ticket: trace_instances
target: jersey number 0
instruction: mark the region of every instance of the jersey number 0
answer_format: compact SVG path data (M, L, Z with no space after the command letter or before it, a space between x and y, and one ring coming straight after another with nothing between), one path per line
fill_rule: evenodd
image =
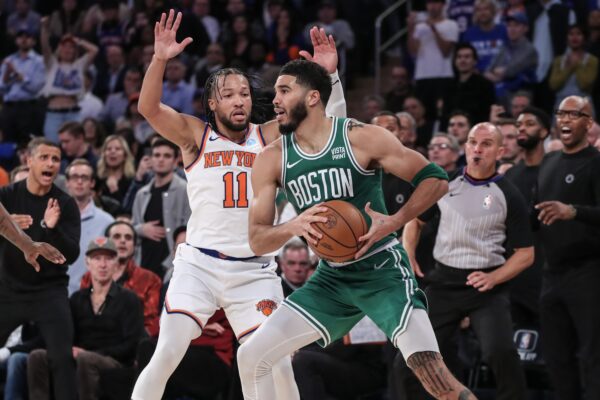
M223 175L225 197L223 203L223 208L248 208L247 183L247 172L240 172L234 177L234 172L228 172ZM235 193L234 188L235 181L237 182L238 190L237 189L238 198L236 201L234 198Z

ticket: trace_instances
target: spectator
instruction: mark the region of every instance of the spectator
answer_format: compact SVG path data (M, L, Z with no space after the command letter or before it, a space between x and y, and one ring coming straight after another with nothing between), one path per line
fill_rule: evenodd
M20 165L11 170L10 175L10 183L14 183L27 179L27 178L29 174L29 169L30 168L25 165Z
M247 68L250 62L249 52L251 44L253 43L256 38L252 36L249 19L246 15L240 14L232 17L231 22L231 33L223 37L221 41L225 52L226 58L230 66L243 69Z
M423 153L420 147L418 148L416 147L417 135L417 124L415 118L409 112L403 111L395 114L398 118L400 124L396 135L404 146ZM392 133L396 133L393 130Z
M39 100L39 93L45 83L45 69L42 57L33 50L35 39L32 32L24 30L17 31L16 40L17 51L4 59L0 68L0 90L3 100L3 106L0 116L2 124L3 140L24 143L28 142L30 135L41 136L43 125L44 112Z
M596 378L599 373L600 342L599 307L592 306L600 303L600 292L597 287L600 280L598 265L600 258L600 194L600 154L587 142L586 133L592 127L591 104L584 98L570 95L561 102L556 113L556 122L564 149L547 155L542 162L538 176L537 195L534 199L546 261L543 276L540 312L542 327L544 357L557 399L600 398L600 383Z
M264 88L263 91L275 94L273 89L279 73L280 68L267 61L267 47L265 43L261 41L258 41L251 44L249 57L250 63L247 72L253 76L257 76Z
M528 20L526 14L522 13L520 14L516 13L506 17L506 21L508 36L508 41L500 48L498 53L491 61L484 75L496 85L496 96L501 99L503 104L506 104L511 94L520 89L530 87L536 82L535 69L537 62L537 52L526 36L528 28Z
M82 121L88 118L92 118L97 119L100 115L104 106L103 101L95 95L91 91L93 80L93 74L88 68L84 73L84 96L79 100L78 105L80 109L79 117L81 121Z
M403 66L395 66L392 68L390 81L392 88L385 96L385 109L394 112L400 112L403 108L404 101L408 96L412 96L414 91L409 75L408 70Z
M518 13L526 13L526 8L524 4L524 0L508 0L505 8L503 12L503 14L505 18L511 15Z
M68 190L68 194L74 198L78 206L81 217L80 225L81 227L80 248L84 248L92 240L98 237L103 236L105 228L115 220L112 216L95 205L93 199L94 194L93 189L95 185L94 172L92 166L87 160L78 158L71 162L66 168L65 174L67 179L66 185ZM70 295L80 289L81 279L86 272L85 255L81 252L79 256L70 267L68 271L69 279L68 290Z
M105 232L108 238L114 242L118 253L118 264L113 276L113 280L120 286L132 291L137 295L143 306L144 322L145 330L148 336L155 337L158 335L159 325L159 313L160 305L159 300L161 288L161 282L158 276L152 272L136 264L134 260L134 254L136 249L137 235L133 227L130 223L121 221L116 221L107 226ZM87 271L81 279L81 288L84 289L91 286L91 275Z
M135 358L135 352L143 331L143 316L140 302L136 295L113 282L112 276L117 266L117 252L115 244L105 237L98 237L89 243L86 253L86 265L90 272L92 284L90 288L78 290L71 298L70 302L75 333L75 339L72 353L77 365L77 384L80 400L98 400L100 374L104 371L132 365ZM36 350L30 353L28 361L28 379L31 400L47 399L49 386L47 369L49 364L46 350Z
M84 119L82 123L85 135L85 140L90 146L93 153L99 158L101 154L101 148L104 142L106 135L104 127L97 119L88 117L89 118Z
M123 80L123 91L111 94L107 98L103 109L100 115L100 120L111 126L115 124L117 120L125 115L131 97L140 91L142 79L142 72L137 68L133 67L129 67L125 73Z
M96 83L94 87L94 94L104 99L109 95L118 92L122 92L124 89L124 77L127 70L123 48L117 44L111 44L104 49L105 63L103 62L96 78Z
M205 58L201 60L196 64L194 74L192 80L192 85L203 90L206 81L210 75L217 70L221 69L225 64L225 59L223 47L218 43L214 43L207 46Z
M90 42L68 35L62 37L57 49L56 55L52 53L49 40L49 18L45 16L42 20L41 46L46 68L46 83L42 92L47 99L47 108L44 126L44 135L47 139L58 143L58 130L61 125L66 122L79 120L79 110L78 101L84 94L84 71L93 61L99 49ZM87 52L81 57L77 58L77 49L80 45Z
M98 22L96 30L93 33L94 40L99 46L105 55L109 46L113 45L124 46L125 34L125 27L123 23L124 19L121 19L120 10L120 2L117 0L102 0L97 4L99 4L102 16L102 19Z
M434 127L434 123L426 119L426 111L424 106L420 99L414 96L408 96L404 102L404 110L410 114L414 119L416 123L416 129L417 135L415 143L416 146L424 146L428 142L432 135Z
M532 96L530 92L526 91L518 91L513 94L510 103L510 113L513 118L517 118L522 113L524 109L532 105Z
M97 165L97 172L98 180L97 191L101 194L112 198L121 203L128 189L135 172L134 159L124 138L118 135L111 135L107 137L101 150L101 155Z
M503 138L502 146L504 150L500 160L503 163L509 163L514 166L521 158L521 149L517 143L517 139L519 132L515 120L511 118L504 118L506 119L501 119L495 124L499 129L502 134Z
M519 115L516 124L518 130L517 143L523 150L523 157L517 164L506 173L506 178L512 182L520 191L528 204L532 204L534 192L537 182L540 165L544 157L544 142L550 133L551 119L543 110L533 107L528 107ZM534 245L535 253L534 262L531 267L526 270L514 279L510 290L511 298L511 304L513 320L517 327L539 328L539 301L542 279L542 268L544 264L544 256L539 232L534 232Z
M557 107L563 99L569 96L590 96L598 74L598 58L589 53L585 50L586 38L584 28L579 25L573 25L569 27L567 35L567 49L565 53L555 58L552 65L549 81L549 88L556 92L555 107Z
M310 259L308 247L302 240L292 240L284 245L280 253L279 262L279 266L281 270L281 278L284 297L288 296L295 290L303 285L307 279L307 272L310 266Z
M24 322L34 321L40 330L47 348L54 395L58 399L76 399L75 374L71 353L73 338L73 328L66 289L68 281L67 266L75 261L79 254L80 218L77 206L74 200L55 186L53 182L59 170L60 162L60 150L57 145L42 138L31 140L29 147L29 157L27 162L30 172L26 180L18 182L0 190L0 201L22 229L27 229L27 233L34 241L46 241L62 252L66 259L64 264L56 265L40 258L40 272L36 272L25 260L21 251L3 239L0 245L2 281L0 279L0 316L0 343L4 343L9 333Z
M288 62L300 58L300 51L306 47L305 41L301 32L297 25L297 19L292 17L292 13L288 8L283 8L279 13L276 20L272 23L267 32L267 41L269 45L269 61L277 65L283 65Z
M465 31L472 26L473 15L475 10L475 0L449 0L446 9L446 13L447 17L453 20L458 24L459 30L462 35Z
M173 239L171 235L175 228L186 224L191 212L188 201L186 190L186 182L174 173L178 160L179 148L162 138L156 140L152 145L152 169L154 176L151 181L137 192L133 205L133 223L137 233L141 238L141 244L140 265L154 272L162 278L170 261L173 248Z
M28 398L27 372L27 363L28 353L33 350L42 346L43 342L38 330L33 323L25 323L17 328L10 336L5 347L0 350L0 370L4 369L6 372L6 379L4 385L4 399L9 400L9 399L18 400Z
M163 92L161 101L179 112L190 114L194 113L191 106L193 98L194 90L193 86L183 80L186 74L186 66L179 57L169 60L166 69L166 79L163 85Z
M61 173L64 173L68 165L75 159L85 159L94 170L97 164L98 160L90 145L85 139L85 134L83 126L77 122L67 122L60 127L58 131L58 135L62 151L64 156L61 161Z
M506 283L516 276L533 262L533 249L525 202L516 188L500 175L496 174L496 160L502 153L502 134L492 123L481 123L474 126L469 133L466 149L467 155L467 166L463 171L459 171L450 178L449 192L438 201L439 205L406 226L403 241L413 267L418 266L413 261L418 236L424 222L439 213L440 221L434 251L436 263L435 269L429 276L429 284L425 290L429 303L429 315L443 356L447 363L456 367L456 357L453 338L461 320L468 316L481 346L482 358L494 373L497 387L496 398L500 400L526 399L525 377L512 339L513 335ZM505 259L505 241L511 243L515 251L511 257ZM401 356L396 359L402 364L403 360ZM467 223L455 224L459 220ZM405 366L401 371L408 372Z
M380 126L388 130L392 133L407 147L414 148L414 141L416 137L415 125L414 120L411 115L405 112L394 114L388 111L382 111L375 116L369 123ZM390 215L396 212L405 204L413 190L413 186L408 182L384 171L382 178L382 188L386 209Z
M499 54L500 50L508 41L507 30L504 25L495 23L495 19L497 12L497 7L494 0L476 0L473 18L473 25L464 32L461 39L464 42L470 43L477 50L478 58L477 69L482 73L487 70L492 60Z
M466 165L465 147L472 124L470 115L464 111L458 110L454 110L450 115L448 125L448 134L456 138L460 146L459 155L457 162L457 167L461 168Z
M148 144L150 139L157 134L139 111L138 106L140 93L136 93L130 96L126 111L124 116L118 119L115 128L118 132L122 129L130 129L133 133L132 137L136 146ZM132 151L134 148L134 144L130 144ZM191 104L186 104L186 107L192 107ZM178 97L175 97L176 101L178 101ZM192 93L192 101L193 97L194 93Z
M367 95L363 97L362 102L363 117L362 120L367 123L371 121L374 117L384 109L385 104L385 100L381 96L377 95Z
M7 23L7 30L10 36L15 36L20 31L24 31L31 32L32 35L37 35L40 31L40 15L34 11L32 9L30 0L15 0L15 11L8 16Z
M445 133L436 133L432 138L428 147L428 159L445 170L448 173L454 172L457 168L457 161L459 157L460 146L456 137Z
M478 59L477 51L470 43L459 43L456 47L454 55L454 64L457 74L453 83L452 94L448 96L448 101L444 105L445 113L443 114L447 115L453 110L460 109L469 113L472 116L474 123L487 121L488 113L491 106L496 100L493 84L476 70L476 66Z
M346 20L337 18L337 7L334 0L322 0L319 4L317 14L317 20L306 25L304 31L304 39L305 43L311 43L310 30L315 26L325 29L326 35L333 35L336 42L336 47L339 61L338 68L342 86L345 86L345 81L349 72L348 67L349 63L347 57L347 52L355 48L355 36L352 28Z
M180 38L191 37L193 41L185 50L186 53L192 56L203 58L208 45L217 41L220 33L220 26L217 19L210 15L210 0L192 0L191 12L185 13L181 21L180 34Z
M427 0L426 4L427 10L427 21L417 23L416 13L411 13L407 21L408 35L408 51L415 59L415 69L414 78L416 82L416 90L422 100L429 119L433 118L436 114L438 100L442 98L444 105L447 101L447 97L451 90L452 78L454 74L452 68L452 55L454 46L458 41L459 31L457 23L443 16L444 0ZM429 141L431 134L423 139L421 143L425 146Z
M50 16L49 29L51 39L59 39L66 34L70 34L74 36L78 36L82 35L83 22L84 18L84 12L80 2L77 0L62 0L60 8L52 12Z

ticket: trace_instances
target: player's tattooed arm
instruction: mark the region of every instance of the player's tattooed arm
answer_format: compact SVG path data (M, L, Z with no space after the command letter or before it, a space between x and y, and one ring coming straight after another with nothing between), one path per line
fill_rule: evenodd
M364 124L352 118L348 124L348 131L350 131L354 128L360 128L364 127Z
M407 364L418 378L426 390L437 399L460 400L472 400L477 398L472 393L455 379L449 371L443 362L440 353L428 351L415 353L408 358Z

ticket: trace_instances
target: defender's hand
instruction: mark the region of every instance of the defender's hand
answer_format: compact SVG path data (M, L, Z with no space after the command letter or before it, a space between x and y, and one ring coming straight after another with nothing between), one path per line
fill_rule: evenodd
M308 61L313 61L326 69L331 74L336 71L338 63L338 56L335 42L332 35L327 36L324 29L314 26L310 31L310 36L314 51L314 55L312 55L308 52L303 50L298 53Z

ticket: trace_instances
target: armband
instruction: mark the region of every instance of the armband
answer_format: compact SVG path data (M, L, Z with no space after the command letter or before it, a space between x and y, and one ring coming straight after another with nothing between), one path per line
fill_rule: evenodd
M428 178L435 178L442 179L447 181L449 179L447 174L442 168L437 165L433 163L429 163L416 174L412 179L411 184L415 187L419 185L422 181Z

